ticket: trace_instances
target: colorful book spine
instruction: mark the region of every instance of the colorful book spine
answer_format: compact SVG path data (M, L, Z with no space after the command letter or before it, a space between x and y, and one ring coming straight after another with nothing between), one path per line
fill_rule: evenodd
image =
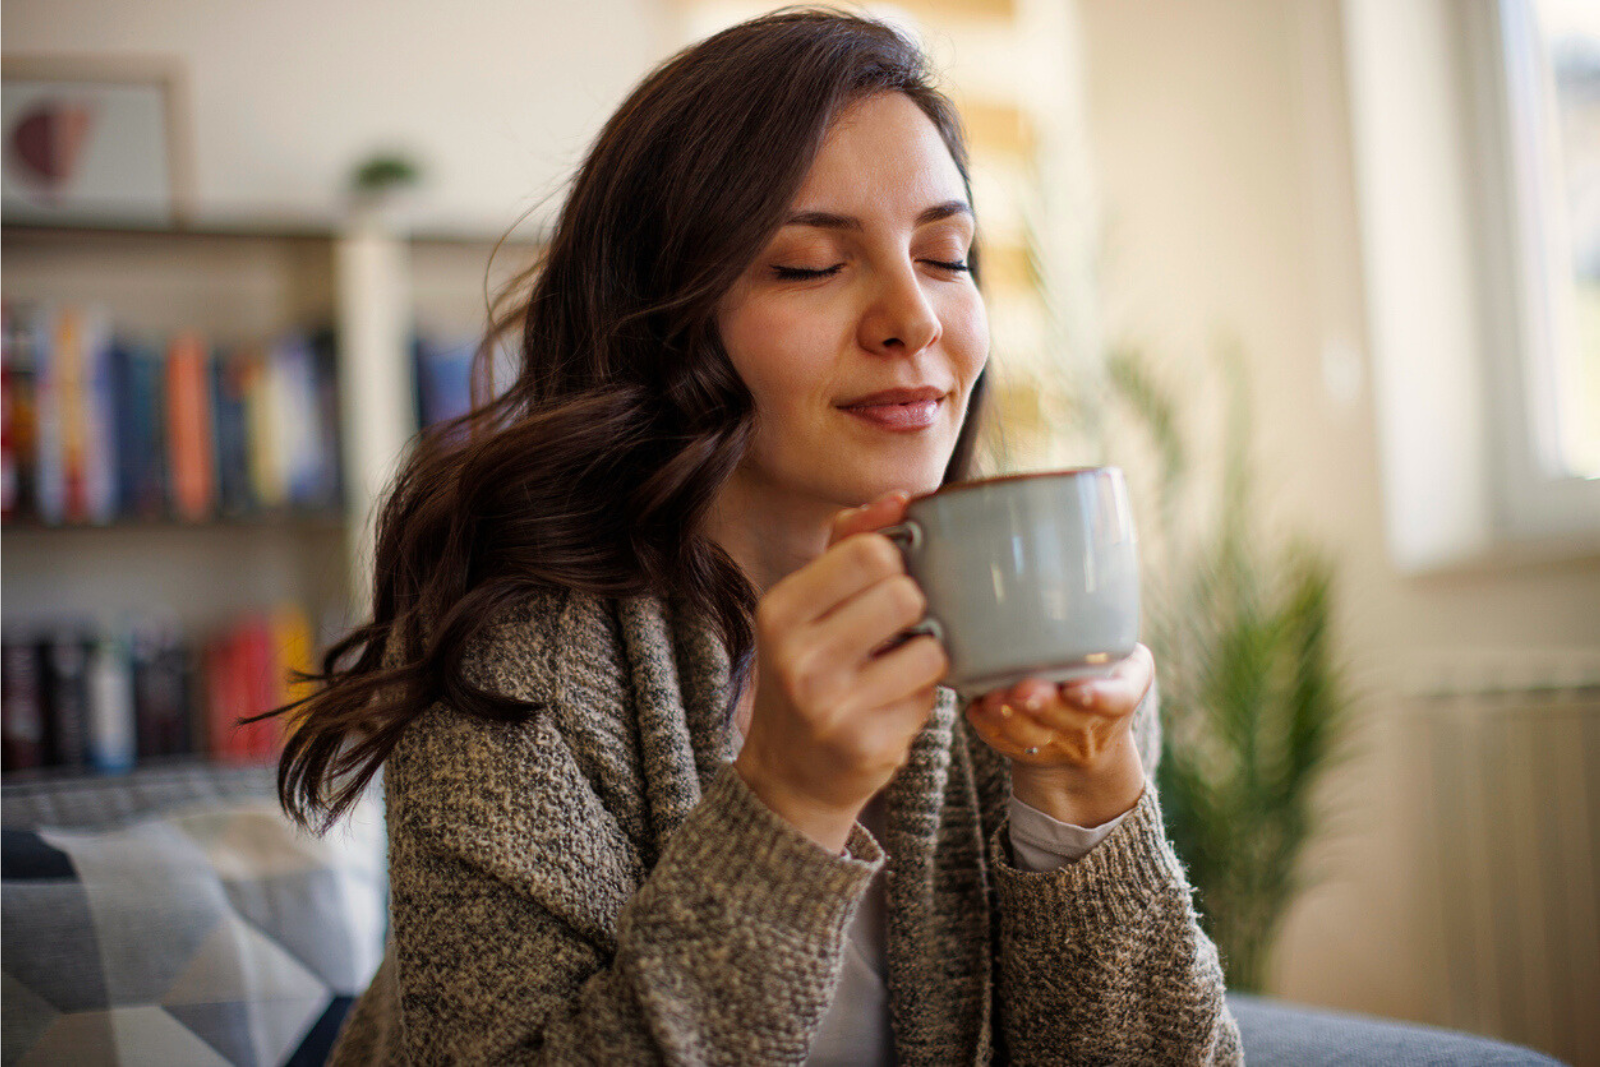
M30 324L32 319L16 305L12 305L8 332L9 344L10 399L7 407L15 469L14 497L10 514L14 516L35 511L37 507L38 433L38 412L36 382L35 334Z
M33 305L28 311L26 320L19 325L19 335L26 338L34 359L37 424L36 511L42 522L59 525L67 519L66 465L61 395L61 371L56 351L52 308L48 305Z
M132 665L138 756L142 759L186 755L193 752L192 670L188 651L172 625L146 620L134 627L130 649Z
M323 428L318 407L318 390L316 358L309 340L301 334L286 334L271 349L276 390L279 457L288 500L297 508L311 509L324 506L327 501L327 473L329 446L323 439Z
M90 767L101 774L126 773L134 766L136 736L134 695L131 669L125 643L113 635L103 634L91 645L88 666L87 756Z
M204 672L204 715L205 751L210 758L222 762L240 762L235 725L244 703L240 690L240 675L235 665L235 648L231 633L223 631L213 635L206 641L203 654Z
M57 389L55 395L61 429L61 451L64 510L62 521L69 523L84 523L89 517L88 461L89 438L85 341L82 316L71 306L61 308L55 317L53 350Z
M470 386L472 365L476 347L473 341L441 342L420 336L416 343L419 422L421 427L427 428L467 413L471 408Z
M167 515L167 455L164 412L165 367L161 352L142 342L120 337L111 349L112 375L118 400L116 411L118 446L118 511L122 516L140 519L158 519Z
M178 516L189 521L205 520L213 513L216 498L213 423L210 400L210 354L201 338L192 332L175 337L169 348L167 360L167 420L169 432L169 463L172 476L173 506Z
M19 483L15 436L15 396L17 388L17 377L14 367L13 312L9 301L0 300L0 519L10 520L17 514Z
M47 760L44 699L38 648L33 642L8 640L0 644L0 766L5 772L41 767Z
M115 520L118 510L118 395L113 343L107 317L101 308L87 308L78 313L84 384L82 395L83 410L83 484L85 521L103 525Z
M221 513L232 516L245 516L257 510L251 480L246 403L246 369L239 353L220 353L213 366L213 391L217 448L218 504Z
M247 697L244 714L253 716L272 710L281 705L279 698L281 686L270 620L265 614L253 614L240 622L237 635L241 648L241 659ZM272 718L240 726L241 744L248 759L269 759L276 750L280 727L278 718Z
M310 619L302 608L292 603L283 603L273 613L271 622L277 687L273 700L273 707L285 706L310 696L316 691L317 682L296 680L296 673L309 674L315 671L315 640ZM288 713L287 721L281 721L278 730L279 737L274 739L274 748L292 728L301 709Z
M258 348L249 348L240 355L245 381L244 385L247 435L252 493L262 507L271 510L281 509L287 502L287 486L280 454L279 429L275 416L280 404L278 397L279 388L270 353Z
M70 630L63 630L44 637L42 644L46 706L46 734L50 765L83 769L88 763L88 722L89 710L88 643L82 635Z
M336 337L331 329L322 329L312 334L312 345L316 363L317 405L325 451L323 459L325 497L320 506L332 510L337 509L343 499L342 447L340 397L338 374Z

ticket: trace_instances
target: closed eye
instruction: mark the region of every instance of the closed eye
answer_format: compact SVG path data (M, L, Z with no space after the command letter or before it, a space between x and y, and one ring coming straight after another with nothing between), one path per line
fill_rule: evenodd
M823 269L811 269L776 266L772 268L777 277L784 280L805 280L831 276L842 270L843 264L839 264ZM969 264L965 262L926 260L930 265L953 272L966 272L970 270Z
M778 279L789 280L804 280L830 276L839 272L844 264L838 264L831 267L818 270L777 266L773 266L773 270Z

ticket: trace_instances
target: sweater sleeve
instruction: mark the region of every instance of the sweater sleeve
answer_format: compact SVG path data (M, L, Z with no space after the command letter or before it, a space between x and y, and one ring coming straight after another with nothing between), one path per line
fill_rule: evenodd
M483 723L457 715L390 763L392 946L378 980L342 1034L334 1062L593 1064L709 1064L800 1063L837 985L847 927L883 856L869 835L857 828L848 858L825 851L770 813L726 764L645 872L553 730L540 720L517 726ZM510 731L532 732L515 748L498 743Z
M1224 999L1225 985L1216 948L1200 927L1185 872L1167 840L1153 780L1160 747L1159 694L1154 686L1136 713L1133 728L1148 780L1143 795L1103 840L1074 862L1044 873L1024 869L1011 850L1011 828L1004 816L990 834L989 851L995 870L999 944L997 992L1000 1038L1012 1062L1020 1064L1242 1064L1238 1030Z

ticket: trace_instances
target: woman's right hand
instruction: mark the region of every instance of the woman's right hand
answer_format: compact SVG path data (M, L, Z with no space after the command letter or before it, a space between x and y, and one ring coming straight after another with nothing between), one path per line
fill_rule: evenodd
M822 555L769 588L756 609L756 688L751 723L734 768L753 792L778 815L831 851L841 851L862 807L907 760L911 744L935 707L935 686L949 668L945 652L934 638L920 635L882 652L881 647L924 616L925 599L891 540L873 532L902 520L909 496L898 491L833 517L828 547Z

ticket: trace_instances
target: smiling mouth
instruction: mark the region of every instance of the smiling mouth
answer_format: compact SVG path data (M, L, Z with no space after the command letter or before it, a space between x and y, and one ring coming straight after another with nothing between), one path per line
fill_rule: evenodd
M902 402L860 404L840 408L871 426L893 432L912 432L928 428L937 421L943 397L936 397Z

